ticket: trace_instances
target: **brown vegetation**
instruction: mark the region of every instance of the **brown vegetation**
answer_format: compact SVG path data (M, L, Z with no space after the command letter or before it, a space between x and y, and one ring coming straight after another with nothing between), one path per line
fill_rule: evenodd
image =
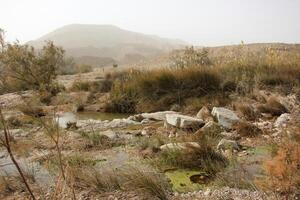
M288 112L287 108L282 105L278 100L276 97L270 97L265 104L262 104L257 107L258 110L262 113L269 113L273 115L274 116L278 116L284 113L286 113Z
M288 141L280 146L275 156L270 160L265 162L265 172L267 177L263 180L258 181L258 184L264 189L270 190L276 192L274 193L279 193L285 197L285 199L289 199L289 197L299 191L300 181L300 172L299 168L300 164L300 146L299 142Z
M256 126L251 123L243 121L241 122L237 122L239 123L234 124L233 129L235 129L239 135L246 137L253 137L261 135L263 133L261 129L260 129Z

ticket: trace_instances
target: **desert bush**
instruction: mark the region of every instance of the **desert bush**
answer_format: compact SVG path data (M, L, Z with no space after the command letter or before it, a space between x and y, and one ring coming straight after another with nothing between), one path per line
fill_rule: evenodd
M91 86L90 82L86 81L74 81L70 89L70 91L76 92L79 91L88 91L90 90Z
M95 93L99 92L102 93L108 92L111 90L112 86L112 80L108 79L103 79L105 80L95 81L83 81L77 80L79 81L74 81L70 89L70 91L76 92L81 91L89 91Z
M3 45L0 55L0 61L3 67L1 74L2 82L6 83L6 88L12 90L17 91L27 89L39 89L43 85L50 85L56 77L58 67L63 64L64 51L63 49L55 46L52 42L48 42L46 46L44 46L40 52L36 52L33 47L29 47L28 45L21 45L17 43Z
M93 70L92 66L85 64L80 64L82 65L78 65L77 68L77 73L88 73L93 71Z
M73 167L77 167L94 166L96 163L96 161L79 154L76 154L69 156L64 159L68 160L66 161L69 166Z
M58 68L58 72L56 72L60 75L72 75L82 73L88 73L93 71L93 70L92 66L84 64L77 64L73 58L71 57L69 57L64 59L62 65Z
M148 196L152 199L154 197L165 200L168 199L168 193L170 189L170 186L166 179L163 175L148 167L142 166L136 167L132 165L124 165L117 168L111 166L107 166L105 165L98 168L90 167L86 168L82 168L78 170L76 175L79 183L84 185L89 188L93 188L95 191L102 192L112 192L117 190L130 191L135 191Z
M286 107L282 105L276 97L270 97L265 104L262 104L257 107L258 110L262 113L269 113L275 116L278 116L284 113L287 113L288 111Z
M40 86L38 95L40 100L40 102L44 103L48 105L51 103L52 97L56 96L59 93L65 91L65 87L64 86L57 83L57 82L53 82L50 84L46 85L42 85Z
M18 117L12 116L7 119L7 123L9 127L14 128L22 126L22 122Z
M255 111L254 106L253 108L250 104L238 102L234 104L234 108L245 117L246 120L254 120L260 115L256 112Z
M186 149L176 150L170 150L162 151L160 155L162 160L161 161L162 163L173 167L191 169L200 169L210 175L214 175L219 171L224 168L227 164L227 159L220 154L216 152L213 148L207 146L205 147L196 148L194 147L190 147Z
M105 135L103 135L97 132L85 133L87 132L82 132L81 135L85 138L87 139L87 143L86 148L93 148L108 149L113 147L118 146L125 144L125 143L124 139L120 138L112 139Z
M224 170L216 175L216 180L214 181L214 185L216 185L220 187L226 187L244 189L251 190L255 190L257 189L255 183L255 178L253 174L251 174L246 170L244 165L236 161L232 161L230 165Z
M186 47L183 52L179 52L175 53L175 51L171 57L171 67L174 67L178 69L181 69L189 67L203 67L211 65L211 61L207 54L209 54L208 49L204 48L200 49L202 50L197 50L192 46L190 47Z
M211 176L213 176L222 169L227 166L228 160L221 154L215 151L214 148L217 142L216 138L212 138L209 134L195 133L193 136L189 137L177 138L180 140L186 142L191 141L199 143L199 147L190 146L184 149L170 149L164 150L158 155L158 159L159 163L163 166L165 165L177 168L201 170Z
M299 168L300 164L300 143L294 141L286 141L280 145L276 154L272 159L265 162L264 167L266 175L265 179L261 180L258 180L258 184L262 189L272 191L280 194L287 199L299 191L300 181L300 172Z
M121 188L121 186L118 175L116 173L116 169L112 168L107 168L103 167L99 169L97 169L93 167L86 167L78 170L76 176L80 183L85 185L90 188L92 188L96 191L101 192L110 192L118 190L122 189Z
M147 112L170 109L170 106L174 104L183 105L186 99L191 98L199 98L209 95L217 95L224 96L224 93L228 95L233 92L237 92L241 95L248 95L252 93L254 89L270 86L288 87L289 88L298 86L300 82L300 57L291 55L281 52L274 54L272 50L265 50L259 54L255 52L248 51L244 45L240 45L237 52L233 52L232 56L227 57L222 60L212 60L213 67L196 67L193 63L197 61L187 59L185 67L180 67L168 69L158 69L147 71L140 71L137 73L127 73L123 72L115 75L111 74L107 77L117 76L120 77L112 80L118 80L117 83L113 83L112 92L112 100L114 111L122 110L122 112ZM190 50L193 52L197 50ZM248 116L251 118L255 116Z
M26 115L33 117L41 117L46 115L44 111L41 106L35 105L31 105L23 104L19 106L19 110Z
M107 106L106 110L109 112L129 113L133 113L136 111L137 97L136 89L134 88L129 84L122 84L119 80L115 81L111 92L111 98L109 104L107 104Z
M145 137L137 137L135 141L133 141L133 143L139 150L143 150L150 149L156 151L157 151L161 145L165 144L165 143L167 139L164 136L157 134L149 138Z
M174 69L176 70L164 69L151 71L135 74L130 78L126 80L120 80L114 83L112 90L112 104L114 104L117 110L127 111L128 108L130 112L135 112L137 108L141 111L149 110L149 105L153 105L151 111L161 110L163 108L169 108L171 105L176 104L182 105L185 99L192 97L201 97L215 92L219 90L220 82L219 76L213 71L206 69L188 68L186 69Z
M147 194L151 197L156 197L162 200L168 200L168 194L170 191L170 185L166 179L163 175L148 167L140 167L129 166L125 167L121 174L125 178L125 182L124 186L130 190L140 191L141 192L145 194Z
M242 121L240 122L239 122L233 125L233 129L235 129L239 135L246 137L254 137L262 134L263 133L261 129L260 129L256 126L248 122Z

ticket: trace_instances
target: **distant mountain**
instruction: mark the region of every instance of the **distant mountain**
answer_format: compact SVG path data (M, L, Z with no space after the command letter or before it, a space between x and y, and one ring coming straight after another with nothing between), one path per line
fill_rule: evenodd
M177 48L181 48L187 44L180 40L162 38L157 36L143 34L125 30L111 25L97 25L75 24L62 27L51 32L34 41L29 41L28 44L40 49L45 43L45 41L52 41L57 45L62 46L66 51L67 55L72 56L78 59L83 57L85 62L90 56L93 60L92 63L96 66L95 62L99 56L98 60L105 59L104 63L108 61L109 59L121 62L131 62L130 58L134 58L134 63L137 58L145 58L157 55Z

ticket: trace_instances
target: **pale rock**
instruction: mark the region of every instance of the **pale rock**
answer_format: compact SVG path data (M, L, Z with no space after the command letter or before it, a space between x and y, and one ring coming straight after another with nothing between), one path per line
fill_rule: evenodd
M118 133L115 132L111 130L108 130L101 132L98 134L103 135L113 140L113 139L117 139L119 137Z
M228 109L221 107L214 107L212 111L212 115L216 118L219 124L225 128L230 129L231 129L233 124L239 121L240 121L239 117L232 111Z
M64 128L68 128L68 124L72 124L77 123L77 118L75 114L69 112L61 114L55 119L59 126L59 127Z
M211 194L211 190L209 189L207 189L204 193L205 196L209 196Z
M224 151L228 149L239 151L240 149L240 148L239 144L235 141L233 140L223 139L218 143L217 148L219 150L220 150Z
M171 111L175 111L176 112L180 111L180 107L181 108L179 104L173 104L170 109Z
M224 131L219 134L223 136L224 136L226 140L227 139L232 140L236 140L240 139L240 137L237 133L233 132L228 132Z
M184 142L180 143L171 143L165 144L161 146L160 147L161 150L184 150L190 148L200 148L200 145L198 143L194 142Z
M203 120L192 117L179 114L167 114L166 117L166 122L171 125L175 127L182 128L194 128L198 129L202 127L205 124Z
M281 114L276 120L274 124L274 127L278 128L283 127L285 127L287 125L291 118L291 115L287 113L283 113L285 114Z
M148 119L143 119L141 122L141 124L146 124L150 123L150 120Z
M169 114L174 114L178 112L170 111L160 111L162 112L149 113L145 113L139 114L145 119L147 119L159 121L164 121L166 119L166 115Z
M149 126L144 128L143 129L141 132L142 135L145 136L149 136L155 134L156 130L154 127Z

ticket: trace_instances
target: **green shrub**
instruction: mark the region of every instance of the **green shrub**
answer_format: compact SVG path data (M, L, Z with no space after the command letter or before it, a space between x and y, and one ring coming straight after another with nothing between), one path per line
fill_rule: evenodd
M47 86L51 84L55 79L57 75L58 68L63 64L64 50L60 47L56 47L52 42L48 42L39 52L35 51L34 48L27 45L21 45L17 43L7 44L1 49L0 54L0 62L3 64L3 68L1 68L1 82L6 84L7 89L11 89L14 91L18 91L26 89L39 89L43 86Z
M120 112L134 112L138 110L139 112L146 111L155 111L170 107L173 104L183 104L184 100L191 97L200 97L219 91L221 82L218 74L214 70L190 68L185 69L178 69L172 70L166 69L156 70L140 73L129 75L124 79L119 80L114 82L111 98L112 97L111 106L115 108L114 110ZM151 105L152 109L149 109L149 105Z

